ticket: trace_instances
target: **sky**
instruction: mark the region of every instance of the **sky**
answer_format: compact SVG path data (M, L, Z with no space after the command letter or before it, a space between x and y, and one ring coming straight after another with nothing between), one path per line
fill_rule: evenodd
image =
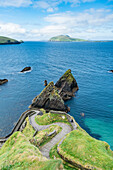
M90 40L113 40L113 0L0 0L0 36L6 36L14 38L18 40L31 41L38 41L49 40L51 37L59 35L68 35L74 38L80 38Z

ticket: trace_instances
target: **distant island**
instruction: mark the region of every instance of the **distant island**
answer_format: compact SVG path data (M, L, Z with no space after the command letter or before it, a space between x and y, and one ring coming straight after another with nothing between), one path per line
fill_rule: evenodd
M23 43L22 39L21 41L18 41L14 39L8 37L0 36L0 45L14 44L19 44Z
M56 36L49 39L51 40L48 41L55 42L112 42L112 40L88 40L76 38L73 38L68 35L58 35L60 36Z
M62 42L80 42L87 41L87 40L75 38L71 38L70 36L66 35L60 35L58 36L52 37L49 41Z

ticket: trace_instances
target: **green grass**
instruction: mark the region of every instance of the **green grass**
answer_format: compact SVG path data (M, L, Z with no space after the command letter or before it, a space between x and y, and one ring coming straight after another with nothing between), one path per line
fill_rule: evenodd
M52 113L48 112L50 113L43 114L42 116L38 115L35 117L35 120L37 124L42 125L48 125L53 123L60 122L65 123L71 126L71 124L69 123L67 118L66 115L62 114L58 114Z
M0 44L1 44L10 43L8 44L18 42L17 40L7 37L0 36Z
M37 146L42 146L47 143L57 134L63 129L57 125L52 125L48 128L44 130L38 132L34 138L33 137L33 133L34 135L35 131L31 125L29 123L28 117L27 120L26 118L27 124L25 128L22 133L24 134L31 143ZM56 130L56 134L53 134L52 136L48 136L46 135L54 131L55 130Z
M108 144L105 142L97 140L93 138L87 133L79 127L78 129L73 131L68 134L66 138L60 146L60 153L64 156L70 160L71 159L72 161L82 165L85 167L89 167L87 166L93 167L91 166L98 168L106 170L112 170L113 168L113 153L110 149Z
M34 169L44 170L46 169L51 170L55 170L61 168L59 167L63 167L62 165L62 161L60 160L48 160L47 158L43 157L38 148L31 144L25 136L20 132L15 132L6 142L3 146L0 151L0 169L4 170L8 169L13 170L17 169L21 170L26 169Z
M56 144L50 151L49 155L51 159L61 159L61 158L57 152L57 145L59 144ZM64 161L63 162L64 168L67 170L76 170L78 169L73 166Z

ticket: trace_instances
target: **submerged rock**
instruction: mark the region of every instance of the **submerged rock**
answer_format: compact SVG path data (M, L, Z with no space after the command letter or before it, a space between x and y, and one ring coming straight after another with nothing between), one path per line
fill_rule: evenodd
M62 100L66 100L71 99L71 97L75 95L73 94L79 89L76 81L72 74L70 69L66 71L63 76L59 79L55 85L58 89L59 91L60 96L64 99Z
M1 85L5 83L9 81L6 79L0 79L0 85Z
M64 102L60 95L59 96L58 91L56 87L55 87L53 82L50 82L39 95L34 98L31 105L30 104L29 108L35 107L36 108L42 108L52 110L67 111L67 106L65 106Z
M32 70L31 69L31 67L25 67L24 69L19 72L24 72Z

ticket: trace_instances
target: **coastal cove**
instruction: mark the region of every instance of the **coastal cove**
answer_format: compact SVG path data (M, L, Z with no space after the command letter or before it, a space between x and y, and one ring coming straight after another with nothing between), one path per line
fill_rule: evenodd
M113 69L112 65L113 61L112 54L113 56L113 42L100 42L96 43L88 42L68 43L37 42L25 42L24 44L16 45L0 46L0 59L1 67L0 72L1 78L6 78L9 80L7 84L0 86L0 95L1 93L0 102L0 136L5 136L10 133L15 123L23 112L26 110L31 103L32 99L43 90L44 86L44 81L46 78L48 82L52 81L56 82L61 75L68 69L71 68L73 74L77 81L79 88L79 90L74 98L65 103L71 108L70 116L71 114L79 124L84 129L92 136L98 139L108 142L113 150L113 131L112 133L113 125L113 86L112 84L113 74L108 72L108 70ZM20 73L18 72L27 65L32 67L32 71L27 73ZM80 113L84 113L85 115L83 118Z

